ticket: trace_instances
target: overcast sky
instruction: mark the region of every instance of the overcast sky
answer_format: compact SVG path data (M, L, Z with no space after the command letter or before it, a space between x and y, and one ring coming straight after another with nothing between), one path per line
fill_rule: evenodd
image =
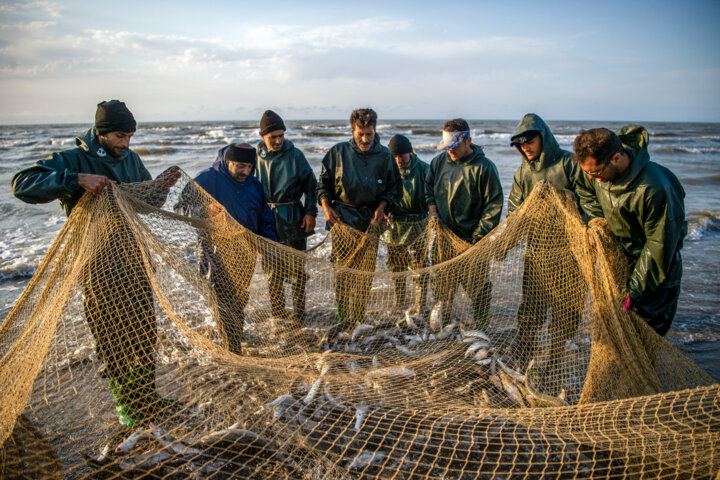
M288 119L347 118L352 108L372 106L383 119L428 118L516 119L533 110L548 119L647 121L720 121L720 0L655 1L609 0L557 2L507 1L398 2L366 0L358 2L265 1L24 1L0 0L0 123L92 122L96 102L117 97L125 101L140 122L170 120L256 120L269 107Z

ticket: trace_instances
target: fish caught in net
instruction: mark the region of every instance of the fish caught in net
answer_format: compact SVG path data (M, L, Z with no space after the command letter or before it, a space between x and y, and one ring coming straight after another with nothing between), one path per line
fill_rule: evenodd
M86 195L75 209L0 330L0 478L307 479L374 478L716 478L720 469L720 386L632 313L621 313L626 261L601 221L585 226L573 201L543 182L521 206L481 242L469 246L434 219L405 227L402 244L387 244L378 226L361 233L338 223L326 238L304 253L255 236L214 205L213 199L184 175L168 194L151 182L116 185L100 196ZM132 427L118 423L118 418L131 419Z

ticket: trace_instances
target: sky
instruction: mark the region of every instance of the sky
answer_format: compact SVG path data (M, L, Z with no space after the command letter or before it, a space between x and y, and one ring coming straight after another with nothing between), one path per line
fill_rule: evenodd
M360 2L276 1L148 1L0 0L0 124L92 122L97 102L115 98L125 101L139 121L257 120L268 107L287 119L346 119L353 108L372 107L385 119L516 119L531 111L553 120L660 121L720 121L720 0L652 1L504 1L402 2L365 0Z

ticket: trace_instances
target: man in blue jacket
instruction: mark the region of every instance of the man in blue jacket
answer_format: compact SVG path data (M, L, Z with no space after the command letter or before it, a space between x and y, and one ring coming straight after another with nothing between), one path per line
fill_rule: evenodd
M212 167L201 171L194 181L216 200L201 214L217 219L224 208L230 216L252 233L277 242L273 214L268 205L262 186L254 174L256 163L256 150L246 142L226 146L219 150L218 156ZM252 235L215 235L203 236L200 241L201 253L198 261L202 273L207 276L215 292L218 305L218 326L226 338L230 351L240 355L245 307L249 299L248 289L255 266L256 256L256 246Z

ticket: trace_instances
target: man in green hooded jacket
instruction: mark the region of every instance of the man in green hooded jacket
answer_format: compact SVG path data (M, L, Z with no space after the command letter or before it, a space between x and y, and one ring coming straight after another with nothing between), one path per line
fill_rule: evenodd
M549 327L550 349L546 371L554 378L563 355L566 342L577 330L584 306L584 299L568 298L559 286L576 286L583 283L578 264L567 256L570 247L561 243L564 239L549 232L545 234L535 228L527 240L523 268L523 280L522 284L523 298L518 310L518 330L516 355L522 369L535 355L537 333L544 323L550 308L552 315ZM511 145L516 147L522 158L521 165L515 173L508 201L508 214L512 214L527 198L538 183L542 181L548 182L558 189L567 191L576 201L575 184L579 168L571 152L561 149L550 128L541 117L530 112L522 118L511 138Z
M675 316L680 290L682 271L681 249L687 230L684 203L684 190L676 176L668 169L650 160L648 152L649 134L643 126L630 125L613 132L603 127L580 132L574 143L576 159L583 172L578 176L577 189L581 206L590 219L604 217L611 232L615 235L627 258L631 272L627 282L627 294L622 310L635 310L660 335L666 335Z
M301 251L307 249L307 237L313 233L317 211L316 195L317 183L316 177L304 155L290 140L285 139L286 127L281 117L271 110L266 110L260 120L260 134L262 141L257 144L257 164L256 175L263 187L269 205L274 215L276 232L279 243ZM281 262L276 258L265 258L263 264L268 281L272 313L275 317L286 318L284 291L283 285L286 280L291 283L295 322L302 322L305 312L306 285L308 277L303 264L297 265L293 262ZM300 203L304 194L304 204Z
M340 220L360 232L365 232L371 225L378 229L385 216L386 209L399 201L402 191L399 172L391 152L381 144L376 131L377 115L371 108L353 110L350 119L352 140L335 144L324 156L318 186L317 195L325 216L327 229ZM368 276L359 277L338 270L335 277L335 288L339 322L359 323L364 317L372 278ZM331 255L334 262L345 266L350 259L345 257L345 253L339 252L333 239L333 251ZM374 272L374 259L371 264L363 264L363 268ZM378 248L375 243L375 257Z
M142 259L144 255L129 225L117 222L123 217L117 215L97 233L103 243L97 254L84 265L82 277L83 303L86 319L94 338L97 357L104 364L100 375L109 379L120 423L129 426L146 419L147 415L172 403L159 397L155 389L155 365L152 357L156 349L157 330L152 289ZM57 199L68 216L86 191L100 196L113 183L149 182L152 178L137 154L128 148L136 127L135 119L123 102L112 100L98 104L95 119L95 126L76 139L77 148L53 154L51 158L39 161L32 166L17 173L12 180L13 195L28 203L46 203ZM159 175L145 200L155 204L164 202L170 188L180 177L179 168L172 167ZM106 193L114 205L112 189Z
M409 139L399 134L392 137L388 143L388 148L393 155L398 167L403 189L402 196L399 202L391 207L388 215L389 227L383 234L383 238L387 243L387 265L391 272L402 272L408 269L416 270L427 266L425 243L420 237L427 225L428 211L425 195L425 180L429 165L418 158ZM415 313L420 315L425 312L426 306L427 274L414 276L415 304ZM407 308L406 297L406 277L393 278L396 308L400 310Z
M473 144L468 123L459 118L444 123L443 138L437 148L446 150L432 160L426 179L426 201L431 215L436 215L456 235L465 242L473 244L479 241L499 224L503 202L502 188L496 167L484 154L482 147ZM488 263L483 259L463 280L463 286L472 303L474 322L478 328L484 329L488 327L492 285L488 278ZM457 281L442 274L435 278L434 293L435 300L442 302L442 322L450 321ZM433 264L448 260L455 255L450 245L441 246L434 242ZM449 250L443 255L439 255L439 249Z

